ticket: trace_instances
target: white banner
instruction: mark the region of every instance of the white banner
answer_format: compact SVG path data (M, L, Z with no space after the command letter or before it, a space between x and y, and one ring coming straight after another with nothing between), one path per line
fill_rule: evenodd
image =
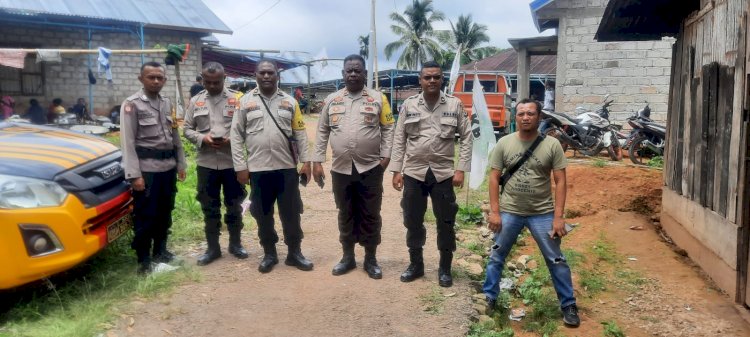
M472 109L471 123L472 133L474 138L472 152L472 158L469 187L473 189L478 189L482 184L486 175L486 171L489 161L489 155L495 145L496 140L482 86L478 78L478 74L475 73L473 82L472 99L473 104Z

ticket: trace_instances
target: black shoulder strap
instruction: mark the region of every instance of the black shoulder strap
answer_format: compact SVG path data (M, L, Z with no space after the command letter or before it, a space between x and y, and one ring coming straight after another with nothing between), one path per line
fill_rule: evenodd
M266 110L274 123L279 130L287 139L288 140L290 140L290 137L285 133L283 129L282 130L274 117L271 112L263 96L259 94L259 96L258 96L261 100Z
M514 165L504 172L500 179L501 193L504 189L505 185L515 172L527 161L544 138L544 135L540 134L535 140L529 148L525 151L523 155Z

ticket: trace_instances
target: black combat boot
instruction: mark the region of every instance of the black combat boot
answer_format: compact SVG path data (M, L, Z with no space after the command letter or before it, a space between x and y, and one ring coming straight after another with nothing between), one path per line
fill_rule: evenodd
M424 276L423 249L421 248L409 248L410 263L406 270L401 274L400 279L403 282L410 282L420 277Z
M221 233L216 232L210 233L206 232L207 244L207 248L206 252L199 257L197 261L197 265L202 266L207 265L221 257L222 253L221 252L219 241L219 234Z
M438 275L439 275L439 285L442 287L452 287L451 263L452 265L453 252L450 250L440 250L440 259Z
M306 271L311 271L313 268L313 263L304 257L301 251L300 244L298 243L296 244L288 244L288 254L286 259L285 264L289 266L293 266L301 270Z
M229 238L229 243L228 252L234 256L239 259L246 259L249 255L241 243L241 229L234 228L229 230L230 237Z
M331 273L336 276L342 275L346 273L351 270L356 268L355 253L355 243L343 243L342 246L343 254L342 258L339 263L335 265Z
M138 262L137 275L147 275L151 273L153 269L152 268L152 260L148 250L145 251L141 250L137 250L136 253Z
M377 246L366 246L365 251L364 268L370 278L377 279L382 279L382 272L380 267L378 266L376 258L376 250Z
M259 265L258 270L262 273L267 273L272 270L274 265L278 264L278 259L275 244L271 244L263 246L264 252L264 256L262 260Z
M166 238L159 240L154 240L153 255L153 262L158 263L169 263L175 260L175 255L167 250L167 242Z

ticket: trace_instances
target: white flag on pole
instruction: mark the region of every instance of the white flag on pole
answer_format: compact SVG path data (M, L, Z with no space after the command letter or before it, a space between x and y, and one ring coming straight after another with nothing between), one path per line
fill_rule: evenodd
M478 189L482 184L486 175L486 171L489 160L489 155L495 145L496 141L491 121L482 86L478 78L478 74L475 73L473 82L471 128L474 139L473 143L471 169L469 183L469 187L473 189Z
M445 92L451 94L453 93L458 76L460 66L461 46L459 46L452 64L449 77L449 83L447 87Z

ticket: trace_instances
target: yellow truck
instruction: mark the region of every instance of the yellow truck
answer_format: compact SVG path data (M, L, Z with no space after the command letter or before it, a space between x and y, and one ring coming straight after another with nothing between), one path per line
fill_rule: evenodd
M118 148L104 139L57 128L20 123L0 123L0 289L7 289L45 278L73 267L97 253L132 227L132 201L130 185L125 181L121 164L121 153Z

